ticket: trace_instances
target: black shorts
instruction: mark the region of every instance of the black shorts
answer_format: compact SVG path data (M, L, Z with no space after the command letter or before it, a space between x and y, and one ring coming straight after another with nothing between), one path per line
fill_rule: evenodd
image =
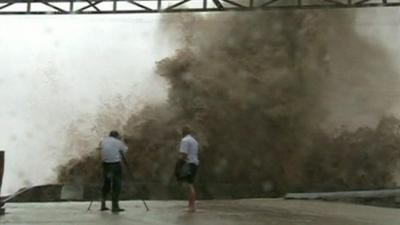
M193 163L190 163L189 166L190 171L190 175L185 178L184 181L190 184L193 184L194 183L197 172L199 166Z

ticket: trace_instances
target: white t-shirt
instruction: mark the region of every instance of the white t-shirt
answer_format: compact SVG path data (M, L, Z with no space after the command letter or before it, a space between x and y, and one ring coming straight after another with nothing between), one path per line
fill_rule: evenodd
M181 140L179 152L187 154L187 159L185 160L189 163L193 163L197 165L199 165L198 152L198 143L191 135L187 135Z
M102 161L105 162L110 163L119 162L121 161L121 157L120 152L121 151L125 154L128 150L128 148L125 143L118 139L113 137L106 137L100 142Z

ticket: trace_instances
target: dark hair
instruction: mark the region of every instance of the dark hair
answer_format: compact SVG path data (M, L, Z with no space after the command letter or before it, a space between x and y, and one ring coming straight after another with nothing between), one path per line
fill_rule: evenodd
M110 137L119 138L120 136L118 132L114 130L110 132L109 135Z
M184 127L183 125L182 131L181 129L182 135L187 135L191 133L191 128L189 126L185 125Z

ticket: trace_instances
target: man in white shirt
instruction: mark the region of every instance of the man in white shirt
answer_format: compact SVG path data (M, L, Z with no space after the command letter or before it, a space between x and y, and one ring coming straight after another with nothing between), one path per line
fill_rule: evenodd
M126 154L128 150L127 145L122 141L118 132L116 131L111 131L108 137L106 137L102 140L100 144L102 161L103 163L103 171L104 181L102 189L101 211L108 210L110 209L106 207L106 202L107 196L112 188L112 212L120 212L125 210L119 207L119 197L121 189L122 174L121 159L121 154Z
M190 128L186 125L182 130L182 139L180 143L180 160L184 161L188 164L189 168L189 175L182 179L189 184L189 195L188 202L189 212L195 212L195 208L196 192L194 186L194 182L197 172L199 166L198 151L198 142L192 137Z

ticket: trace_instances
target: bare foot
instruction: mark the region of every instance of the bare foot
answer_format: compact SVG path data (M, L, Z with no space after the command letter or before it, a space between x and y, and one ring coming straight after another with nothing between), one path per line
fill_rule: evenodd
M197 212L196 211L195 207L189 207L186 211L186 212L191 213Z

